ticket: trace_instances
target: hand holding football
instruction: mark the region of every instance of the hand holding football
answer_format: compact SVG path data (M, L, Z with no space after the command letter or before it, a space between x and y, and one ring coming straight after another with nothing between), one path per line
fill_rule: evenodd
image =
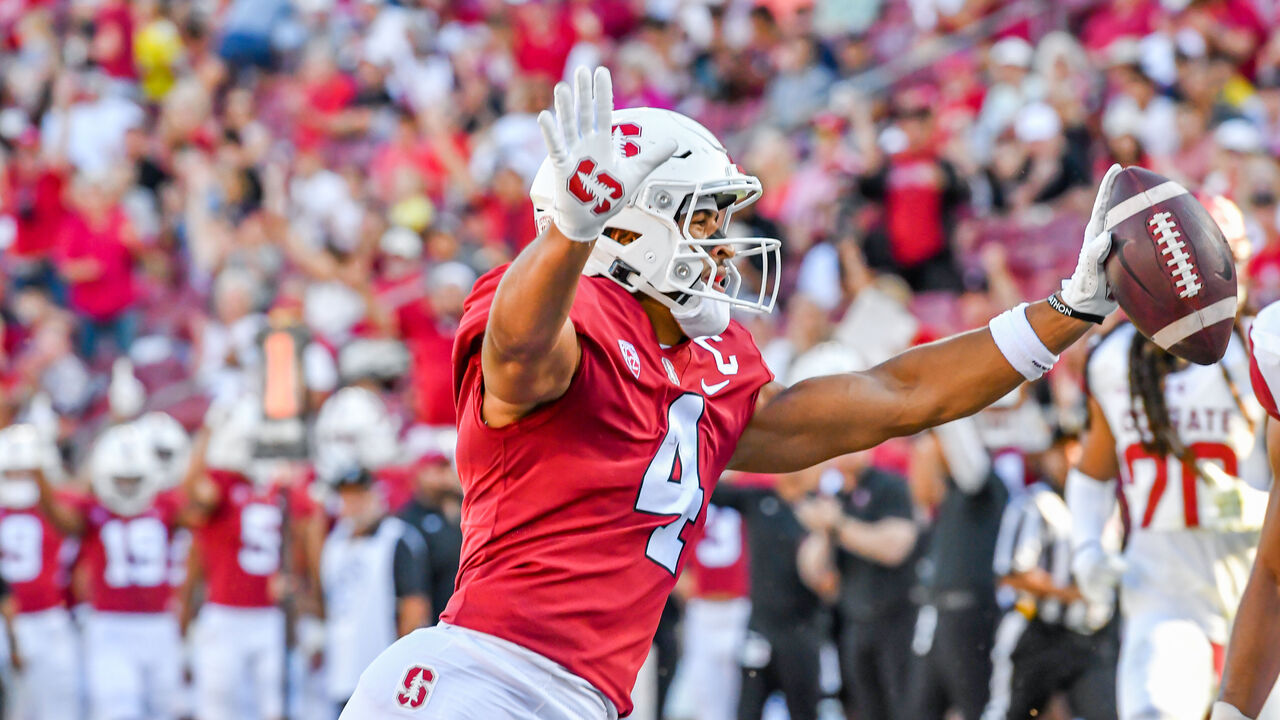
M1110 195L1104 229L1112 233L1112 248L1104 266L1112 295L1140 332L1164 349L1177 356L1204 366L1222 359L1229 341L1237 308L1237 283L1233 255L1219 227L1201 203L1181 185L1140 167L1127 167L1117 176Z

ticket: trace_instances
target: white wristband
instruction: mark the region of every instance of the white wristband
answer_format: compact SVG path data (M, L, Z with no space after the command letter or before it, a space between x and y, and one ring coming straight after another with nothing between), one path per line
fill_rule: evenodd
M1210 720L1251 720L1236 708L1226 702L1218 701L1213 704Z
M1014 368L1029 381L1038 379L1051 369L1058 360L1058 356L1049 351L1037 335L1026 317L1027 304L1023 303L994 317L989 323L989 329L998 348Z

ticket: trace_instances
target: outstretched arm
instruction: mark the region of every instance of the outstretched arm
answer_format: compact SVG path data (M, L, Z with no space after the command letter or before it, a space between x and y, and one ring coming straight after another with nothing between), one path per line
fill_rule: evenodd
M977 330L909 350L868 371L806 380L774 396L755 413L730 463L730 468L763 472L784 472L797 470L840 455L872 447L889 438L907 435L969 415L997 400L1025 380L1040 377L1056 362L1058 354L1086 333L1090 322L1098 323L1117 306L1109 296L1103 265L1110 249L1110 233L1105 230L1106 206L1120 165L1111 166L1100 185L1074 274L1053 297L1028 307L1020 306L993 319L986 330Z
M1280 611L1280 516L1280 482L1272 486L1271 496L1253 569L1236 616L1228 648L1220 698L1222 702L1215 705L1213 718L1233 718L1225 704L1229 704L1248 717L1257 717L1275 684L1280 671ZM1273 474L1280 473L1280 422L1267 418L1267 447Z
M612 142L612 86L608 70L600 67L593 73L578 67L572 88L561 82L555 88L555 114L544 111L538 117L554 173L555 193L551 224L541 236L521 253L500 282L492 304L481 351L482 371L485 379L484 420L493 427L511 424L541 404L559 398L568 389L579 360L580 348L569 316L581 271L608 220L624 207L649 173L670 156L675 144L646 148L633 157L622 157ZM617 190L606 199L594 186L606 186Z
M813 378L782 391L757 412L740 442L730 467L754 472L785 472L804 468L830 458L872 447L892 437L904 436L972 414L999 399L1025 380L995 344L989 329L970 332L909 350L865 372ZM1090 325L1086 322L1064 316L1043 301L1027 308L1027 317L1037 336L1052 353L1059 353L1084 334Z

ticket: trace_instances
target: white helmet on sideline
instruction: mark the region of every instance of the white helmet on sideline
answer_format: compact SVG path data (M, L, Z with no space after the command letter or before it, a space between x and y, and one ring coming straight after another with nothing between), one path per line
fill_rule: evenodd
M56 479L50 476L50 449L56 457L56 448L51 448L34 425L19 422L0 431L0 507L23 509L34 507L39 499L39 489L34 474L37 469L44 469L50 482Z
M161 488L161 479L153 448L148 438L136 427L130 424L114 426L104 432L95 445L90 459L91 480L94 493L106 508L119 515L128 516L137 515L148 508Z
M191 439L183 426L173 416L161 411L151 411L140 418L134 423L150 442L155 455L162 485L166 488L178 485L188 467L191 445Z
M329 481L354 466L369 470L376 470L394 461L398 453L399 424L378 395L362 387L351 386L341 389L326 401L318 412L314 428L316 473L322 480Z
M639 153L639 144L656 137L676 140L676 152L649 175L627 205L613 217L596 243L583 274L609 277L631 292L644 292L678 313L690 311L704 299L754 311L771 311L777 295L780 272L780 241L774 238L725 236L732 214L756 201L762 192L758 178L744 173L710 131L690 118L672 111L652 108L633 108L614 111L614 139L625 156ZM709 251L719 245L732 246L738 258L760 255L763 266L758 290L743 289L741 275L731 262L726 264L724 278L717 278L717 266ZM530 191L540 232L550 223L556 189L554 170L548 158L540 167ZM722 213L720 230L705 240L689 236L691 210L711 209ZM623 245L609 236L610 228L636 233L639 237Z

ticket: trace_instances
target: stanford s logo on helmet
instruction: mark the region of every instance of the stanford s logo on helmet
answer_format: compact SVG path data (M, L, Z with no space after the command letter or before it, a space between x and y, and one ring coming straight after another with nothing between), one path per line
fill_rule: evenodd
M648 143L667 138L676 140L676 152L647 177L626 206L613 217L597 241L583 274L608 277L628 290L651 296L678 313L688 311L705 299L752 311L770 311L775 303L780 275L779 239L734 236L729 222L735 212L754 203L761 194L760 180L741 171L712 133L693 119L672 111L649 108L632 108L614 112L613 137L618 154L628 157L638 155ZM579 201L601 203L624 196L621 190L611 195L607 175L593 174L595 164L588 160L579 164L569 190ZM554 205L555 177L551 161L546 160L535 177L530 193L540 228L544 228ZM758 285L745 288L742 276L732 261L719 266L709 251L725 244L733 249L736 259L759 256ZM720 231L710 238L692 238L689 229L694 211L706 209L720 214ZM611 230L622 231L623 243L615 239Z

